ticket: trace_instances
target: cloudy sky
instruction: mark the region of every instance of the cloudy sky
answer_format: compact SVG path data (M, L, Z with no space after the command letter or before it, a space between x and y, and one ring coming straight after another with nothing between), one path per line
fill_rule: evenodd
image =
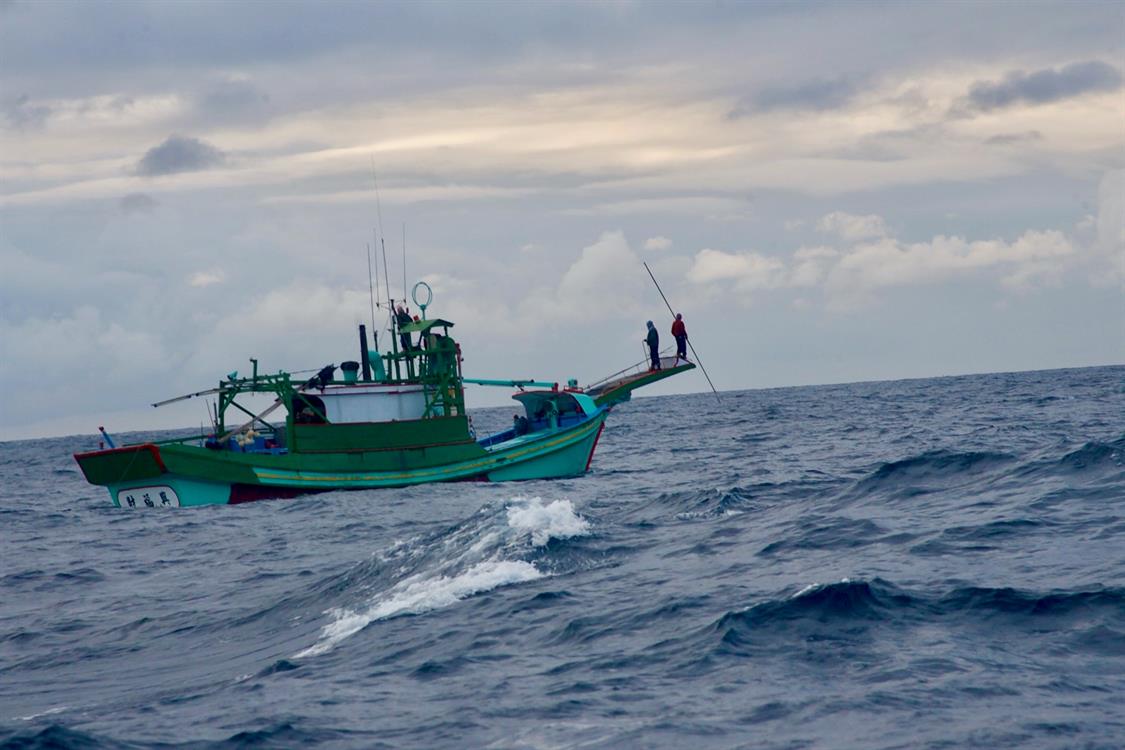
M148 402L206 387L256 355L265 370L310 368L357 357L355 325L370 319L366 251L379 223L373 176L377 176L393 297L402 296L404 226L408 277L433 285L433 313L455 320L471 376L593 380L641 358L645 319L671 324L640 263L647 260L677 307L718 388L730 389L1125 363L1125 5L1118 3L342 3L3 2L0 8L0 439L194 424L205 418L200 403L153 411ZM653 392L705 390L703 376L692 372ZM471 404L501 404L507 393L473 389Z

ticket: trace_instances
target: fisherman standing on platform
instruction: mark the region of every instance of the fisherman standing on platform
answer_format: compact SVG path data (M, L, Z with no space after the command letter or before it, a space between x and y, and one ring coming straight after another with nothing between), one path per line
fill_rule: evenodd
M645 340L649 347L651 363L650 371L656 371L661 370L661 366L659 352L659 335L651 319L647 324L648 333Z
M404 352L408 351L412 348L411 341L410 333L401 333L402 327L411 324L413 321L404 304L400 304L395 313L395 317L400 333L400 342Z
M686 327L682 319L682 314L677 313L671 328L671 332L676 341L677 347L677 359L681 359L687 362L687 338Z

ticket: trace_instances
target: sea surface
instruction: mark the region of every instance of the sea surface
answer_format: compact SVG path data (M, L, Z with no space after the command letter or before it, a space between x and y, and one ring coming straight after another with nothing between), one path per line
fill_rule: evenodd
M495 484L468 483L337 493L235 506L134 511L113 508L105 490L86 485L70 453L97 447L94 436L0 443L0 747L7 748L664 748L1125 748L1125 366L1078 369L637 399L614 409L588 476L572 480ZM476 412L477 429L510 424L511 408Z

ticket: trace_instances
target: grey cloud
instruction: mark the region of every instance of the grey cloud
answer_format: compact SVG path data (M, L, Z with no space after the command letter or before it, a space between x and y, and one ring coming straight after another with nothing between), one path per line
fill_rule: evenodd
M913 128L883 131L862 136L850 145L822 154L827 157L849 160L879 162L889 162L905 160L920 148L924 148L947 137L948 133L942 125L934 124L927 124Z
M27 94L23 94L15 100L4 106L0 111L8 125L18 130L40 129L44 128L47 120L52 111L50 107L40 104L33 104Z
M1097 60L1070 64L1058 69L1043 69L1031 72L1017 71L1010 73L1001 81L979 81L971 85L968 95L960 101L957 108L961 111L988 111L1021 103L1044 104L1092 92L1105 92L1118 90L1122 85L1123 81L1121 72L1107 63Z
M1043 136L1038 130L1032 130L1021 133L1013 133L999 134L988 138L983 142L988 145L1009 145L1037 141L1042 140Z
M137 164L136 173L143 176L156 176L184 172L205 170L222 164L225 160L224 153L212 145L196 138L172 135L159 145L147 151Z
M133 193L124 196L120 199L119 204L120 209L125 213L147 213L152 211L159 205L158 201L146 194L142 193Z
M858 80L846 76L832 79L821 79L809 81L795 86L784 86L767 88L754 95L743 100L727 114L729 119L737 119L753 113L780 109L811 110L823 111L840 107L847 104L859 90Z
M227 79L213 85L202 93L199 99L199 107L210 120L241 121L264 118L269 115L268 106L271 98L248 79Z

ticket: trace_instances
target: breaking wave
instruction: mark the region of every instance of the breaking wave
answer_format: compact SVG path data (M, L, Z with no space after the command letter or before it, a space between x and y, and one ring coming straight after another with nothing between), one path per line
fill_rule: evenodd
M317 642L296 654L294 659L321 655L374 622L402 615L416 615L446 607L471 596L505 586L531 581L551 574L523 557L556 539L561 540L588 534L589 522L576 513L570 500L557 500L546 503L537 497L528 499L516 497L502 508L486 507L474 517L427 540L401 545L388 553L389 558L405 558L398 569L409 573L356 606L329 609L332 621L323 627Z

